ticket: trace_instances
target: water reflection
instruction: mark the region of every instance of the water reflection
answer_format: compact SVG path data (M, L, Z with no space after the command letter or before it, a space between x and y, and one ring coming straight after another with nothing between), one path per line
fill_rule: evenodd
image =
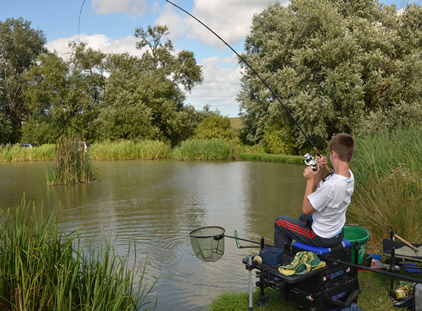
M302 176L303 166L278 163L240 162L190 162L168 161L115 161L111 162L94 162L101 175L101 182L68 186L46 186L44 171L45 163L0 163L0 204L3 208L18 205L25 190L27 200L34 200L38 209L44 201L44 210L49 211L60 204L61 211L59 223L64 230L69 231L82 226L81 233L85 238L92 238L98 242L104 237L112 239L117 252L122 255L126 254L129 242L136 241L136 253L131 253L132 262L136 259L142 266L148 256L147 274L145 280L150 284L160 277L153 294L159 297L158 310L202 310L212 298L227 290L246 291L248 275L240 261L249 253L256 253L258 250L237 250L234 240L226 238L226 254L216 263L205 263L196 258L192 251L188 235L191 230L202 226L217 225L225 228L228 236L237 230L240 237L258 241L262 235L268 244L273 244L273 220L279 215L298 216L305 184Z

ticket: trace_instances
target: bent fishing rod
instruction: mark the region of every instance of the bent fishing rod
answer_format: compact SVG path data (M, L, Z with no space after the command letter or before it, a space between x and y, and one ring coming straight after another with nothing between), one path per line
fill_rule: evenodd
M252 71L270 91L276 99L282 106L286 111L305 137L310 145L311 145L312 149L318 157L322 157L321 156L318 150L314 145L310 139L306 134L298 122L279 98L269 85L265 81L252 67L239 53L235 50L224 40L216 33L210 28L200 20L179 6L173 3L168 0L166 1L182 11L194 19L202 25L212 33L219 39L237 55ZM325 168L329 171L332 170L325 164Z

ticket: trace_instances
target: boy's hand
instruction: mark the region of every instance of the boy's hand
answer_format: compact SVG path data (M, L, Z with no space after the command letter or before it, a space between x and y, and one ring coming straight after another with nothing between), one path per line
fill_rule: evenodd
M309 166L305 168L303 175L307 180L313 180L314 178L317 174L320 168L319 167L318 165L318 171L314 171L311 166Z
M322 157L317 157L317 159L316 163L318 167L318 168L324 170L325 168L326 163L327 165L327 158L324 156L320 156Z

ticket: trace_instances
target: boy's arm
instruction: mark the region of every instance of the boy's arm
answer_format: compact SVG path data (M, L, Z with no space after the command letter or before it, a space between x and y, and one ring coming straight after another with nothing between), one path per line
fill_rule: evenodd
M312 206L308 199L308 196L313 193L314 189L313 188L318 171L313 171L311 167L307 167L304 171L303 175L307 180L307 181L303 202L302 213L305 215L309 215L316 211L315 210ZM319 171L323 171L319 169Z
M327 163L327 158L323 156L317 158L317 165L318 169L314 178L313 185L312 189L315 190L320 182L324 177L325 166Z

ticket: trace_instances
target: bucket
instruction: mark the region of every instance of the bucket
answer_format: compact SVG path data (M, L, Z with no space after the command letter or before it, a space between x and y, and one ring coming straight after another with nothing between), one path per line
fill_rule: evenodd
M352 252L351 261L352 263L356 263L355 258L355 251L354 246L356 243L356 241L358 241L360 246L358 252L358 264L362 263L364 259L366 244L370 236L370 234L368 230L364 228L356 226L344 226L344 239L348 240L352 245Z

